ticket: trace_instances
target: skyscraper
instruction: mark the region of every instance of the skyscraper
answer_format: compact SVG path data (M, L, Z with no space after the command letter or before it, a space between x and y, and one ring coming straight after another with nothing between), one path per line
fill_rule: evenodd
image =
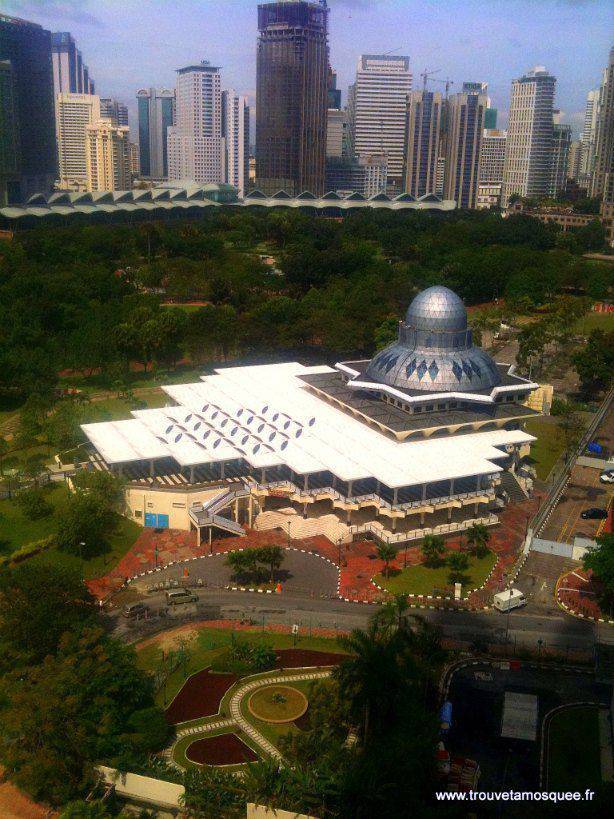
M571 126L555 122L553 126L552 159L550 194L551 197L556 198L564 190L566 183L570 146L572 141L572 131Z
M591 196L600 198L609 203L614 203L614 45L610 52L608 66L604 74L604 79L600 91L595 153L595 159L591 190Z
M405 56L383 55L362 55L358 62L354 91L353 134L354 152L358 155L362 153L387 153L388 186L391 192L401 192L403 188L403 173L407 101L412 85L412 76L409 66L409 58Z
M131 158L129 136L129 129L124 126L115 126L108 120L101 120L96 123L86 126L86 157L87 191L105 191L128 190L132 187L131 178Z
M52 188L57 172L57 150L56 146L51 49L51 33L36 24L0 14L0 61L10 61L13 77L19 138L20 162L18 177L9 189L10 202L24 201L31 195L38 192L47 192Z
M200 183L221 183L223 179L221 103L221 82L219 69L204 61L199 64L188 66L177 71L176 106L176 125L167 127L168 141L168 175L171 180L189 180Z
M59 93L56 99L56 130L59 160L59 180L61 188L72 190L87 190L87 126L97 123L101 117L101 109L99 97L87 94Z
M575 140L570 143L566 174L567 179L578 181L581 174L581 168L583 149L583 145L581 140Z
M503 175L505 155L507 132L503 130L493 129L485 129L483 133L480 163L480 183L487 184L501 184L503 179Z
M552 179L553 143L553 109L556 79L542 66L538 66L512 83L502 194L502 207L506 206L514 193L524 197L542 197L550 195Z
M100 98L100 102L101 118L108 119L115 125L124 126L129 127L128 109L126 105L114 99L106 98Z
M347 112L343 109L337 109L329 108L327 114L327 128L326 155L327 159L332 158L339 158L343 156L344 152L344 143L345 133L347 126Z
M337 75L329 65L327 77L327 107L330 109L341 109L341 90L337 88Z
M250 111L247 102L247 97L237 94L234 89L223 90L221 97L222 110L221 115L221 129L223 140L224 162L224 182L236 187L240 196L244 195L248 187L249 177L249 153Z
M587 97L582 135L581 134L582 150L582 154L580 162L579 181L590 191L594 169L596 146L597 127L599 119L599 105L601 89L597 88L588 92Z
M446 167L444 190L444 198L456 201L457 207L467 209L476 207L481 147L484 123L484 114L488 105L488 97L478 87L483 84L465 84L477 87L452 95L448 101Z
M141 175L148 178L160 179L168 177L168 161L167 154L168 128L175 123L175 91L171 90L150 88L138 90L137 95L139 132L140 170Z
M84 64L81 53L78 49L75 40L69 32L58 32L51 34L54 90L55 97L60 93L85 94L94 94L95 89L93 80L90 76L88 67Z
M17 184L19 176L19 135L17 115L16 82L11 62L3 59L0 63L0 206L6 205L9 200L9 189Z
M440 92L424 91L412 91L407 95L406 112L406 134L404 190L417 198L427 194L435 194L437 190L438 172L438 161L440 157L440 146L443 100Z
M325 0L294 0L294 2L275 2L259 5L258 18L256 132L256 186L270 195L282 189L294 196L307 189L318 196L324 192L327 115L328 35L328 11Z

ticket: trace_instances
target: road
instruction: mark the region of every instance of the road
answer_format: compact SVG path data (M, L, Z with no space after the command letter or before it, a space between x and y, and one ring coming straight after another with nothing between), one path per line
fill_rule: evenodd
M164 617L158 617L157 612L166 608L165 594L160 592L150 594L144 599L154 614L149 621L130 621L121 616L121 598L116 598L118 606L107 613L117 635L133 643L150 634L174 628L185 622L210 619L250 620L264 627L271 624L299 625L302 633L308 633L310 628L327 628L343 630L364 627L370 615L377 610L375 606L350 603L337 599L321 599L289 594L277 595L266 595L218 590L198 589L199 603L179 606ZM520 609L507 615L492 611L476 612L417 609L414 611L441 628L444 637L470 642L504 643L507 636L511 644L536 649L541 649L556 648L565 651L591 651L595 638L595 628L591 623L566 617L561 614L534 614Z

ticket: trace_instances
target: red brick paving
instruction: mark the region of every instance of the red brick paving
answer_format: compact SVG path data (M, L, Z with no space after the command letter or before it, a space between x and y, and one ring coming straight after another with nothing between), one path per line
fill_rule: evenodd
M557 584L556 594L558 602L563 604L574 614L597 620L602 619L606 621L612 619L609 612L604 613L599 604L599 597L603 590L602 584L593 575L592 571L576 568L561 576Z
M122 587L127 579L155 567L155 549L157 545L157 564L161 566L209 553L211 547L205 542L198 548L195 532L168 530L158 534L150 528L144 529L134 545L113 570L103 577L88 582L89 590L98 598L103 600ZM526 533L527 519L534 515L542 499L536 492L536 497L519 504L510 504L500 515L500 525L491 529L490 548L497 554L498 562L492 575L483 589L469 595L468 604L477 607L485 605L493 590L501 586L504 575L512 571ZM343 544L341 550L340 597L365 602L379 602L387 596L371 583L371 579L384 569L384 562L378 558L375 543L365 540L349 544ZM249 530L246 536L221 538L212 542L213 553L223 553L234 550L273 544L288 546L287 534L277 530L258 531ZM291 540L291 546L315 553L338 565L340 549L323 535L301 540ZM416 565L422 562L422 555L418 544L407 547L407 565ZM446 539L446 546L453 550L461 549L461 537ZM402 546L391 568L401 569L404 562L404 549Z

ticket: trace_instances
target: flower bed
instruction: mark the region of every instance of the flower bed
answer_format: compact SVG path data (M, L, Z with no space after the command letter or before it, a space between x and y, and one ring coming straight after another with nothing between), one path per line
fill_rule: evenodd
M189 677L166 710L165 715L169 724L175 724L217 714L223 696L238 678L233 674L212 673L210 668L206 668Z
M233 765L256 761L258 758L257 754L232 732L211 737L197 740L188 746L185 757L192 762L202 765Z

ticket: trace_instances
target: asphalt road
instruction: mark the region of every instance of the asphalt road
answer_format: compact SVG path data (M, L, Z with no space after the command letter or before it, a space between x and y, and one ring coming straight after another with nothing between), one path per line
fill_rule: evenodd
M149 634L174 628L185 622L207 619L249 619L264 626L271 624L299 625L302 634L308 633L310 628L329 628L345 630L364 626L376 607L371 605L347 603L338 599L321 599L292 594L270 595L203 589L198 589L199 604L185 604L170 610L167 616L159 617L158 612L166 608L166 599L162 591L142 596L153 614L149 621L132 621L121 616L122 596L115 597L115 607L108 611L112 626L118 635L131 642L136 641ZM444 637L466 641L505 642L507 638L512 645L535 648L550 648L590 651L594 643L596 631L593 624L561 615L535 614L520 609L507 615L495 611L475 612L416 609L414 611L441 628Z

